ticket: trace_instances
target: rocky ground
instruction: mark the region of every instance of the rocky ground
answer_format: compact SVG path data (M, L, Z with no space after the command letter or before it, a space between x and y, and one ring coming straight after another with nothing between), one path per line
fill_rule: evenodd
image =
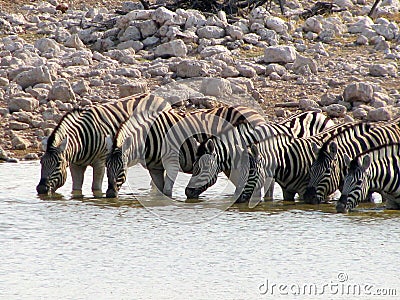
M76 106L99 104L143 90L154 91L184 109L194 107L210 107L217 101L261 106L271 120L285 116L296 110L320 110L339 122L354 119L385 121L395 118L400 111L400 90L398 64L400 57L400 0L383 0L371 19L367 16L374 1L358 0L334 0L338 12L301 19L298 14L313 6L315 1L287 0L285 16L281 15L278 6L273 4L270 12L260 6L245 17L232 19L224 13L214 15L183 9L172 11L162 6L145 11L139 2L109 1L45 1L9 0L0 2L0 135L1 139L0 160L12 157L36 159L40 151L40 140L51 132L64 113Z

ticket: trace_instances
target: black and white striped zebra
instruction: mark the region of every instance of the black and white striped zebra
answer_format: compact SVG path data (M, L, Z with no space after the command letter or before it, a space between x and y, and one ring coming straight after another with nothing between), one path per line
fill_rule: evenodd
M400 143L391 143L370 149L357 155L352 160L346 153L344 156L344 161L348 168L347 174L345 177L341 196L336 205L337 212L343 213L353 209L361 202L366 200L374 191L382 194L384 200L386 200L386 209L400 209Z
M105 168L105 159L107 155L107 149L105 140L106 136L114 136L122 122L143 110L161 110L170 109L171 105L163 100L165 99L148 94L140 94L121 99L104 105L92 106L88 108L75 109L63 116L60 122L49 137L42 142L45 152L41 159L41 179L36 189L39 194L47 194L55 191L65 183L67 176L67 168L69 165L73 183L72 189L73 193L81 193L85 170L89 166L93 166L93 175L92 190L96 195L101 193L102 184Z
M345 153L353 158L358 154L370 148L376 147L387 143L390 141L400 141L400 129L398 120L388 123L361 123L354 126L333 136L320 147L314 146L313 151L317 154L316 158L311 167L310 172L310 180L305 195L306 201L313 203L319 203L327 198L327 196L334 192L342 186L346 170L343 159Z
M255 138L245 140L245 146L249 146L248 142L254 143L258 143L259 151L262 157L268 155L272 155L275 160L276 149L290 142L294 139L292 133L297 132L298 134L307 135L316 133L312 127L308 127L309 124L314 124L316 128L324 128L319 124L326 124L323 126L332 126L332 121L327 121L326 117L322 114L314 112L299 113L295 117L301 120L314 120L311 122L295 122L291 117L287 123L277 124L271 123L260 126L254 129L243 126L237 127L237 130L232 130L217 137L214 137L205 142L199 147L198 158L195 162L196 174L194 173L186 189L186 195L191 198L196 198L209 187L215 183L219 172L235 170L243 166L242 162L243 158L248 160L244 154L242 141L244 137L251 135ZM291 128L291 126L301 126L305 123L305 129ZM238 198L238 202L246 201L243 195ZM211 165L219 167L211 170L206 168ZM267 148L260 147L261 144L268 143ZM275 176L268 176L269 184ZM250 178L248 182L255 182L254 178ZM240 184L244 184L242 188L247 189L245 182ZM252 155L248 151L247 155ZM282 158L284 153L281 153Z
M256 126L265 123L265 119L253 109L241 106L224 107L190 113L184 115L171 110L163 112L153 119L149 118L138 126L137 122L128 121L122 125L114 140L113 144L109 147L111 151L107 161L107 171L109 186L107 193L107 197L116 197L121 186L126 180L127 168L139 162L149 170L152 179L157 188L167 196L171 196L174 183L178 171L192 173L194 159L197 149L197 140L201 141L207 137L227 127L247 123Z

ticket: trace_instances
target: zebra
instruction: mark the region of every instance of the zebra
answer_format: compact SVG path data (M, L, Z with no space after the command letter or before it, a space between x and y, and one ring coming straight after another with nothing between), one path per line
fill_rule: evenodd
M348 155L344 153L344 161L348 168L347 174L345 177L341 196L336 205L337 212L343 213L353 209L361 202L370 197L368 196L374 192L380 192L386 201L386 209L400 209L400 143L390 143L369 149L357 155L353 159Z
M128 121L122 124L113 141L108 139L109 154L106 161L108 181L107 197L117 197L120 188L126 180L127 169L138 162L148 169L153 182L159 191L168 196L172 196L172 190L178 170L188 173L192 173L194 160L198 145L198 141L202 141L212 133L220 131L227 127L248 123L254 126L266 123L265 118L253 109L242 106L223 106L213 109L196 111L191 113L183 114L170 110L163 112L153 119L149 119L137 126L137 122Z
M344 165L343 157L345 153L352 157L370 148L385 144L389 141L399 141L400 137L400 133L399 120L395 120L389 123L378 123L362 122L353 127L334 135L323 144L320 148L314 145L313 150L317 156L310 169L310 178L305 195L305 200L313 204L322 202L329 195L342 186L346 169Z
M44 194L53 193L65 183L67 176L67 167L70 168L73 183L72 188L72 194L81 194L85 170L89 165L93 167L93 173L92 190L95 195L100 195L105 168L105 160L107 153L105 138L109 135L114 136L121 123L132 115L135 115L143 110L153 110L160 111L171 108L170 104L162 98L147 93L143 93L120 99L111 103L85 108L76 108L64 115L49 137L42 141L42 145L45 152L41 158L41 176L40 181L36 188L38 194Z
M270 123L256 127L253 131L244 126L237 128L238 133L232 132L227 132L223 135L211 138L205 142L199 147L196 160L194 166L196 173L194 172L185 191L188 198L196 198L205 190L216 182L217 178L218 172L234 170L244 165L234 165L246 158L246 156L243 157L243 147L238 147L241 143L241 138L248 136L255 136L249 143L258 143L259 151L262 157L270 154L274 156L276 155L275 149L282 145L290 143L294 139L293 132L305 136L315 133L314 128L321 130L324 126L328 127L332 126L333 122L328 120L323 114L316 112L307 112L296 114L294 118L289 118L287 122L281 122L281 124ZM241 202L245 201L246 197L240 195L236 202ZM262 147L259 145L266 143L272 144L267 147ZM299 130L297 127L306 124L304 129ZM269 181L268 186L271 183L273 176L269 176ZM255 182L254 178L249 178L248 182ZM243 182L245 190L248 187ZM244 145L249 145L246 140ZM299 120L293 121L295 117ZM307 126L313 124L312 128ZM251 153L247 153L251 158ZM247 158L250 162L253 160ZM319 124L326 124L322 126Z

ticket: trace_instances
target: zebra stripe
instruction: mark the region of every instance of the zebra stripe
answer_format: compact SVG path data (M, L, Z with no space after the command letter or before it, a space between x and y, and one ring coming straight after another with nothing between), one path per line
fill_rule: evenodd
M50 192L54 192L65 183L67 174L66 167L70 167L73 184L73 192L80 193L82 188L85 170L89 165L93 167L93 174L92 191L96 193L101 193L101 187L104 174L105 162L107 151L105 140L107 136L114 136L118 129L121 123L139 111L144 110L153 109L160 110L169 109L170 105L161 98L147 94L139 94L102 105L76 109L64 115L60 122L49 137L43 141L43 145L45 152L41 159L41 178L37 188L38 194L46 194Z
M306 200L314 203L323 201L327 196L335 191L342 186L346 170L343 161L344 154L354 157L358 154L370 148L376 147L385 144L390 141L396 142L400 140L400 130L399 123L396 119L394 122L386 123L360 123L355 126L333 136L324 143L320 149L316 148L314 149L318 154L310 169L310 179L305 196Z
M121 186L126 178L127 168L139 162L148 169L152 179L158 189L168 196L172 196L172 190L178 170L191 174L193 167L193 163L197 149L197 140L201 141L211 135L209 133L221 131L227 126L237 126L248 123L254 124L254 126L265 123L265 119L254 110L243 106L235 106L227 107L222 107L185 114L178 114L171 109L151 118L148 117L139 124L143 127L138 126L136 121L128 121L122 125L115 138L118 142L114 144L114 149L119 151L112 151L107 162L107 168L113 171L107 171L109 183L108 196L116 197ZM122 146L128 137L132 137L132 141L123 151Z
M231 170L235 171L239 169L249 170L249 167L242 163L246 157L243 153L243 148L253 143L265 143L265 141L276 143L273 147L268 149L265 153L261 155L261 161L267 152L275 155L275 148L287 143L293 139L292 132L298 132L299 134L306 135L306 130L299 130L289 126L301 126L302 122L297 122L290 119L287 123L276 124L270 123L254 128L250 128L247 126L238 126L235 130L231 130L220 135L218 138L214 137L210 139L215 145L213 155L208 156L208 158L217 160L218 171L230 172ZM201 192L204 191L204 187L209 185L209 180L215 181L218 173L207 174L208 170L201 170L204 175L200 176L192 177L186 190L187 196L194 197L198 197ZM317 124L323 123L327 126L333 124L327 121L324 115L313 112L311 113L302 113L297 115L298 120L307 119L319 119L319 122L313 122ZM239 182L237 178L244 178L240 174L236 174L236 178L237 182L232 182L238 187L244 187L247 191L255 188L250 186L255 182L254 178L249 178L248 183ZM200 145L197 157L201 157L204 153L204 145ZM242 195L237 199L241 202L245 200L246 196ZM260 155L264 149L261 146L259 149ZM309 132L314 133L314 129L309 128ZM280 142L281 139L287 142ZM251 157L251 153L247 153ZM238 189L235 193L237 195Z
M337 212L346 212L355 208L361 202L366 200L374 192L380 192L386 200L386 209L400 209L400 143L391 143L370 149L355 156L353 160L345 153L344 160L348 167L348 171L345 177L341 196L336 205Z

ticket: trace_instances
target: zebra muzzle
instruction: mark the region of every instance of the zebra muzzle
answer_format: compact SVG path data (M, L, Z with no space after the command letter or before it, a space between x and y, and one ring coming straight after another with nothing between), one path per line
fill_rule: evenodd
M45 195L49 194L51 190L49 185L47 185L47 180L43 179L42 178L36 188L37 193L40 195Z
M348 211L347 207L346 206L347 201L347 197L342 195L338 201L336 205L336 209L337 213L347 213Z
M187 199L195 199L199 198L199 194L200 195L202 191L198 189L194 188L187 187L185 190L185 194L187 197Z

